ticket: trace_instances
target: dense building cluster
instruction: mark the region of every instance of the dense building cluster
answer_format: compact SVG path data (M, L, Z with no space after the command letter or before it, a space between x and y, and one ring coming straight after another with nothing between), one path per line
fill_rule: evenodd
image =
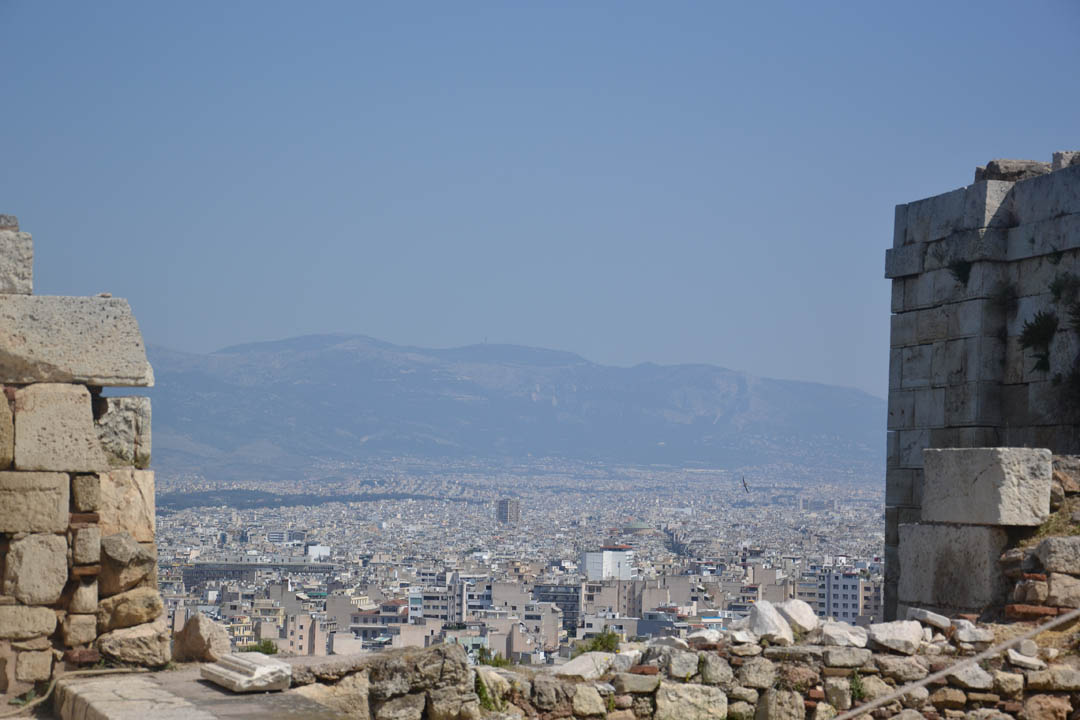
M397 484L417 497L347 502L334 501L351 488L304 487L327 502L271 508L191 507L163 513L158 521L159 581L176 629L195 611L225 623L235 647L270 641L287 653L312 655L457 642L476 655L497 654L523 663L544 664L569 654L575 642L611 629L626 638L682 636L701 628L725 628L748 613L757 600L803 599L821 616L864 625L881 619L882 567L881 492L852 484L818 485L756 481L744 485L736 473L624 468L582 481L597 468L560 464L557 473L546 467L487 470L489 501L459 500L485 476L480 466L418 473ZM162 483L172 493L207 488L205 480L173 479ZM384 471L383 466L357 470L357 485Z

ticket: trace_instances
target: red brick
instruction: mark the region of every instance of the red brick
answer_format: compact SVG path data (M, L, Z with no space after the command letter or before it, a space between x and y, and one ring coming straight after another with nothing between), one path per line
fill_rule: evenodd
M1044 617L1055 616L1059 613L1056 608L1044 606L1021 604L1010 604L1005 606L1005 611L1006 617L1014 619L1030 619Z
M1023 580L1046 581L1047 579L1046 574L1040 573L1025 573L1021 576Z
M75 566L71 568L71 575L75 577L90 577L100 575L101 571L101 567L100 563L95 565Z
M645 665L635 665L630 668L630 673L642 675L657 675L659 672L659 668L655 666Z
M815 687L809 690L807 694L809 698L817 701L824 700L825 697L823 689Z
M70 649L65 652L63 657L66 662L75 665L84 665L97 663L100 659L100 654L98 650L93 648L80 648L76 649Z
M100 517L99 513L93 512L89 512L85 513L70 513L69 523L77 523L100 524Z

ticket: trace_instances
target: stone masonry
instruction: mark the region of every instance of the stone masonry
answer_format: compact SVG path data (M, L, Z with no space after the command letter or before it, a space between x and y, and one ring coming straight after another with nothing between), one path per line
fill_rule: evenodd
M895 617L900 583L901 526L923 522L927 493L923 449L1006 447L1047 449L1062 456L1080 453L1080 152L1057 152L1050 163L997 159L977 169L973 185L896 207L893 247L886 251L886 277L892 279L892 304L886 476L886 617ZM982 534L986 542L995 543L989 524L969 519L961 535Z
M33 295L33 243L12 215L0 215L0 552L0 705L70 667L106 660L157 667L169 661L169 636L161 617L163 606L157 590L154 524L154 476L150 469L150 406L148 397L104 397L103 386L150 387L154 381L137 324L126 301L106 295L84 298Z

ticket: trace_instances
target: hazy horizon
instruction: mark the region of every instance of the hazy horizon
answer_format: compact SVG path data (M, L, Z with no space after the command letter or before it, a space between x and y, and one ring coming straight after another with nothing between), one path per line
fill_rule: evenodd
M444 351L484 347L504 347L570 354L592 364L605 367L630 368L646 365L662 367L696 366L711 367L743 373L757 378L787 382L796 382L857 390L882 401L887 401L886 395L878 395L849 384L824 382L791 378L759 375L740 368L722 366L716 363L676 362L665 363L646 360L631 364L600 362L576 352L560 348L551 348L535 345L515 343L494 343L484 342L461 345L427 346L415 343L394 343L363 333L335 332L324 332L235 343L205 351L190 351L171 347L158 343L147 343L148 348L194 355L211 355L238 348L260 345L269 345L310 338L326 337L363 338L405 349Z

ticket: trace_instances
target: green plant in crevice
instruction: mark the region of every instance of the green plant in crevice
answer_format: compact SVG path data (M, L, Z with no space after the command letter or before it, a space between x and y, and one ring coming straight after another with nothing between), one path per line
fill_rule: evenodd
M860 702L866 698L866 691L859 672L856 669L852 674L849 681L852 700L855 702Z
M474 691L477 695L480 706L485 710L492 712L498 711L502 708L499 707L500 703L497 703L491 695L486 684L481 677L479 673L476 673L474 683Z
M1080 297L1080 277L1073 273L1066 271L1067 272L1057 274L1048 287L1055 302L1066 302L1073 305Z
M960 260L955 260L948 264L948 269L958 283L967 287L973 265L972 261Z
M1025 321L1020 337L1021 348L1032 350L1036 360L1033 370L1044 371L1050 371L1050 346L1058 329L1059 323L1057 315L1051 310L1040 310L1031 320Z

